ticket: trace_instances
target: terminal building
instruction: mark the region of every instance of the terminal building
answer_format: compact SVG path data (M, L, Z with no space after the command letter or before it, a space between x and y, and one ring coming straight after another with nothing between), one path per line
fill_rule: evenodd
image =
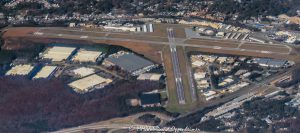
M104 64L104 65L109 66L119 66L121 69L130 73L134 76L141 74L150 70L156 67L156 65L152 62L139 56L135 55L135 54L122 51L121 51L117 53L109 56L109 57L105 59Z

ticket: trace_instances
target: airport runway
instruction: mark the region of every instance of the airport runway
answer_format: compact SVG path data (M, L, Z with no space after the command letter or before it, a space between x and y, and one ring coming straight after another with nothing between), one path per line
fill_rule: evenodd
M180 104L185 104L186 102L184 91L182 80L179 64L178 56L175 43L174 34L173 29L172 28L168 28L167 30L169 42L171 53L171 57L173 65L173 70L175 77L176 87L177 95L179 103Z
M185 43L183 42L174 44L174 45L181 46L204 48L220 50L240 51L243 52L251 52L263 54L269 54L286 55L290 54L291 50L287 47L281 45L267 44L266 44L244 43L235 47L222 46L224 42L219 40L200 40L198 41L202 43L196 44ZM146 40L129 39L123 38L113 38L105 36L88 36L84 35L85 32L78 30L77 32L82 32L82 35L62 34L51 33L47 33L43 27L43 31L39 31L34 33L33 36L47 37L52 38L50 37L59 38L77 39L84 40L101 40L120 41L133 42L140 43L144 43L162 45L169 45L169 42L165 42ZM275 51L271 49L278 47L287 48L288 50L287 52L281 51ZM264 47L264 48L268 47L268 50L263 50L258 47ZM71 32L75 32L77 31L75 30L70 30ZM254 47L251 49L246 47ZM64 32L67 29L63 29ZM247 48L245 48L241 47L243 46ZM215 44L216 45L211 45L211 44Z

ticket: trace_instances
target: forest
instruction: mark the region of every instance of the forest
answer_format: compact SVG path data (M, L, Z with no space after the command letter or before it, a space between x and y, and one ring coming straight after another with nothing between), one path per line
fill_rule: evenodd
M109 119L115 117L128 115L135 112L128 112L122 107L126 107L123 101L120 101L120 97L123 97L129 95L136 98L140 92L153 90L158 88L158 82L144 81L124 82L108 87L102 90L98 90L85 94L78 94L68 87L61 81L59 79L47 80L29 80L24 77L0 77L0 113L0 132L13 133L27 133L47 131L54 131L63 128L76 126ZM136 110L140 112L144 110Z

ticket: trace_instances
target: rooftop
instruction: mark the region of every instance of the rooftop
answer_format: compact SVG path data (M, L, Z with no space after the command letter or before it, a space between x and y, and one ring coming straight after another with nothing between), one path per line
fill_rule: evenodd
M32 71L34 67L31 65L17 65L13 67L5 74L8 75L27 75Z
M43 78L47 78L54 72L57 67L58 66L45 66L35 75L34 79Z
M96 62L98 57L102 54L102 52L94 50L82 49L80 49L73 59L73 61L84 62Z
M69 86L73 88L78 91L82 92L86 92L93 87L100 84L108 84L112 82L112 80L110 79L106 79L102 77L95 74L81 79L80 79L69 84Z
M106 59L108 61L114 64L115 64L125 70L129 72L133 72L146 67L154 65L155 64L148 60L147 60L132 53L127 53L117 56L111 56Z
M160 103L160 94L158 93L152 93L150 94L141 94L140 98L141 100L141 104L144 105L151 104L155 104Z
M140 76L136 79L141 80L149 80L156 81L160 80L160 79L162 76L162 74L149 73L145 73L145 74L138 75Z
M50 48L46 51L45 52L42 58L45 59L51 59L53 61L62 61L67 59L72 53L76 48L74 47L65 47L59 46L55 46L51 48Z
M78 68L72 71L75 73L75 74L81 77L87 76L95 73L95 69L91 68L83 67L79 67L81 68Z

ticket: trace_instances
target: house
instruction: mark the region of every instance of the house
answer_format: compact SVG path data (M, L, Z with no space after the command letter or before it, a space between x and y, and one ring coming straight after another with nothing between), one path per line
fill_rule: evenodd
M140 105L143 107L156 107L161 106L161 102L160 99L161 97L159 93L144 93L140 95Z

